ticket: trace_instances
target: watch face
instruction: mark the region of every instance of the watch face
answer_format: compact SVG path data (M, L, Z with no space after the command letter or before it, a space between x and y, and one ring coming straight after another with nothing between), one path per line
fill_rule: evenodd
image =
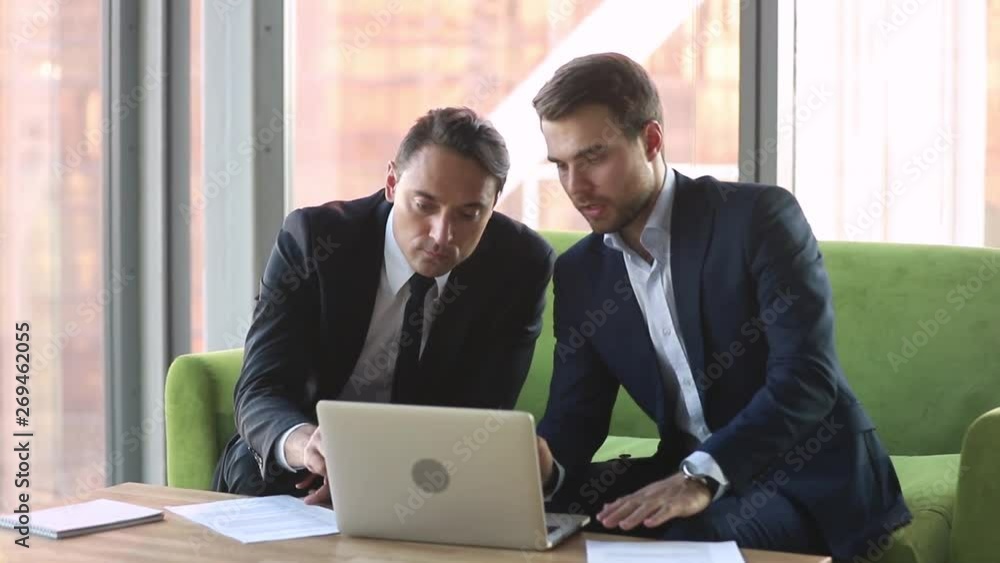
M685 479L699 482L709 488L710 491L714 494L715 490L717 490L717 484L714 479L704 475L693 474L692 469L688 463L684 462L680 468Z

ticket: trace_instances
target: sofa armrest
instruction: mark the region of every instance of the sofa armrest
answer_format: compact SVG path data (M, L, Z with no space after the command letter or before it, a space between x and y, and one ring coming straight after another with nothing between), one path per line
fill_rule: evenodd
M179 356L170 366L167 376L165 392L165 403L167 482L170 487L210 490L215 466L220 454L217 433L215 415L216 391L214 383L201 359L196 355Z
M1000 472L1000 407L984 414L974 421L966 432L960 458L960 467L951 539L951 563L976 563L995 560L1000 550L1000 535L996 530L996 522L1000 509L1000 482L996 479Z

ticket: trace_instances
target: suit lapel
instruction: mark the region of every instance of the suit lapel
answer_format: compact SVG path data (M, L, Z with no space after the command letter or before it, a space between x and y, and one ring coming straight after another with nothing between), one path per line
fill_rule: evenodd
M605 300L611 299L619 308L618 312L607 316L605 328L595 331L595 338L606 338L611 341L606 348L613 356L613 362L620 363L617 369L611 369L621 377L621 382L640 405L647 402L649 397L657 398L652 413L658 425L662 425L666 420L665 390L649 332L631 284L622 253L606 247L603 242L597 242L600 263L592 270L604 273L595 283L595 301L584 306L590 311L603 310Z
M715 213L703 193L691 179L677 173L674 200L671 215L671 277L681 335L693 374L704 370L705 358L702 320L702 277L705 257L711 236ZM700 394L702 389L698 386Z
M337 366L337 394L348 380L362 350L370 324L384 260L384 248L386 224L391 205L383 199L378 202L361 228L360 239L351 257L341 262L342 271L332 273L334 287L328 296L333 305L327 309L327 322L333 336L330 348L332 358L331 365Z

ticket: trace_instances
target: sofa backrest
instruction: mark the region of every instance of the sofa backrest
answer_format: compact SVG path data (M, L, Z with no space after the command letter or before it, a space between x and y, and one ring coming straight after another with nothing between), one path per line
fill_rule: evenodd
M828 242L820 244L833 289L838 353L849 381L878 426L880 435L894 455L923 455L959 452L966 429L976 417L1000 404L1000 250L957 247L871 243Z
M842 242L825 242L820 244L833 289L838 353L847 378L879 428L881 438L894 455L918 455L959 452L965 430L978 415L1000 404L1000 250L954 247ZM544 410L553 362L554 343L550 285L543 332L538 341L529 376L517 406L540 418ZM623 391L618 397L611 425L611 435L656 437L655 426ZM560 254L585 233L543 232L544 236Z
M165 415L168 483L172 486L210 490L215 463L234 431L233 392L243 362L243 348L213 352L183 355L175 359L169 368L165 390Z
M893 455L922 455L959 452L965 430L978 415L1000 404L1000 251L991 249L843 242L823 242L821 247L834 291L837 349L847 378L880 429L880 435ZM193 378L173 377L174 400L188 404L178 412L196 412L190 402L202 401L215 425L219 448L233 432L232 389L239 372L242 349L223 352L179 358L170 371L192 372ZM550 285L542 335L538 340L530 372L516 407L541 419L547 399L553 363L552 290ZM612 435L656 437L655 425L642 413L628 395L620 391L610 427ZM575 243L584 233L545 232L544 236L559 253ZM201 423L183 418L168 422L168 426ZM187 432L168 432L168 439L186 436Z

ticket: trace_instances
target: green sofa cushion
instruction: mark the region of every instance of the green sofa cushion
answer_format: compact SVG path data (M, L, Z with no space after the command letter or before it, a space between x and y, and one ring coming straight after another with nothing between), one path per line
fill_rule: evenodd
M241 370L243 349L179 356L172 364L168 372L165 394L168 484L189 488L209 489L216 462L223 448L235 431L233 391Z
M660 439L652 438L637 438L626 436L609 436L602 445L591 460L595 462L605 461L617 458L624 454L634 458L649 457L653 455L656 451Z
M955 495L959 472L959 454L926 456L893 456L892 460L897 471L906 502L913 516L912 524L895 532L891 538L886 537L880 546L870 545L867 561L883 563L936 563L948 561L955 501Z

